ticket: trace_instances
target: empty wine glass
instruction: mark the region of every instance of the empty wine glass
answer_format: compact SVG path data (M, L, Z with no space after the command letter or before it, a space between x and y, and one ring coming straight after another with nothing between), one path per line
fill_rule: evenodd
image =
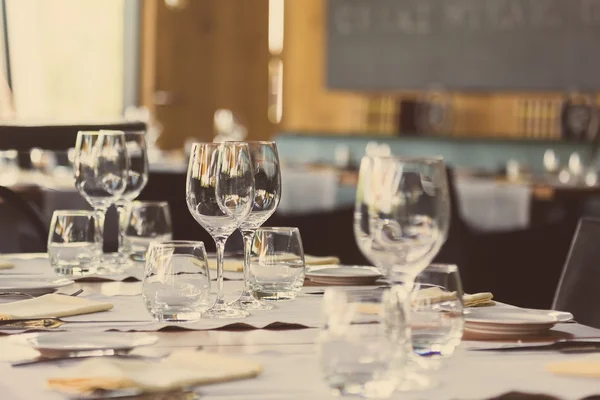
M75 149L74 170L76 188L94 209L96 217L98 240L97 261L103 264L103 238L105 217L107 209L121 197L125 189L127 176L129 168L129 161L127 155L124 132L120 131L80 131L78 135Z
M251 213L239 228L244 240L244 275L245 285L239 299L229 304L233 307L250 310L263 310L272 309L272 305L259 300L253 297L249 281L250 260L255 232L275 211L279 203L281 192L281 174L277 148L275 142L265 141L257 141L253 142L247 142L249 147L252 161L255 181L254 201Z
M250 151L247 143L237 142L224 142L222 143L194 143L192 147L186 182L186 198L188 209L194 218L214 239L217 252L217 298L215 304L203 315L210 318L242 318L249 315L247 311L233 308L225 303L223 289L223 268L225 244L228 238L248 217L252 209L254 201L254 176Z
M124 232L126 227L127 207L135 198L137 198L148 182L149 169L145 136L145 131L140 131L136 132L125 132L125 138L127 151L127 155L129 160L129 171L127 177L127 185L120 199L116 201L115 205L117 209L119 218L118 254L116 260L120 264L128 263L128 258L123 244L124 236Z
M396 289L411 293L417 275L432 261L446 239L450 215L450 204L445 165L442 158L367 157L363 157L360 168L354 222L354 233L359 247L365 256L376 266L387 273L391 283L402 286ZM414 374L400 387L407 390L425 387L431 383L418 374ZM420 360L413 358L415 366L424 366ZM411 310L406 310L408 317Z

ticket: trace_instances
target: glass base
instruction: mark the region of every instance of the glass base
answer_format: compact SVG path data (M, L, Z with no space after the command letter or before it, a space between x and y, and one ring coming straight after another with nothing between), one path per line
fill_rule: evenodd
M439 383L431 377L414 371L408 371L404 376L399 382L395 390L401 392L417 391L421 391L430 389L435 388Z
M246 310L269 310L273 308L273 305L259 300L253 297L251 293L247 291L243 291L238 299L228 304L229 306L237 309Z
M249 312L239 309L234 308L222 302L218 302L203 313L202 316L203 318L224 319L229 319L244 318L249 316L251 314Z
M171 313L151 312L152 316L156 321L166 323L185 323L196 322L202 318L202 314L199 312L189 312Z

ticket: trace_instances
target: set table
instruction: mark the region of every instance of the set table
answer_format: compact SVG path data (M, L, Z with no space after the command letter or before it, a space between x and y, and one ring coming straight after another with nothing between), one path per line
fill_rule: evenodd
M88 331L115 330L112 335L126 335L133 331L148 331L159 338L153 346L159 349L197 348L256 360L264 366L264 372L257 378L200 387L198 391L202 399L334 399L324 380L319 365L316 343L321 327L319 286L306 286L293 302L277 304L277 310L256 312L248 319L223 321L204 320L178 328L162 326L153 322L145 311L141 297L141 281L80 281L59 290L64 293L71 293L81 288L84 296L115 304L114 309L108 312L71 317L64 320L105 321L111 320L110 324L86 323L66 324L55 330L75 330L83 335ZM555 376L545 370L546 363L585 357L580 354L565 354L554 352L535 352L501 353L471 351L477 347L488 347L505 343L471 341L465 340L454 355L439 370L431 373L438 383L434 388L417 392L395 393L393 399L484 400L512 391L548 394L564 400L574 400L600 393L600 382L596 379ZM22 400L39 399L58 400L70 398L46 388L46 380L66 365L71 365L77 361L56 362L17 367L12 367L11 362L36 358L37 352L24 344L27 337L38 334L30 332L20 333L3 331L0 335L0 400ZM42 257L9 256L2 256L16 263L13 270L0 271L0 280L4 274L47 269L51 273L47 259ZM556 325L552 335L562 337L600 337L600 330L573 323ZM230 275L224 289L233 297L243 284ZM133 313L137 322L129 324L112 322L130 320Z

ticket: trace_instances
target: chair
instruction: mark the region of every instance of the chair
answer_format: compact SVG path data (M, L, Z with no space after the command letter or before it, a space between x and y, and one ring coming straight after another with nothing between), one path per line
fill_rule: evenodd
M23 252L45 252L48 233L48 228L40 211L20 194L6 187L0 185L0 210L2 223L0 226L0 252L8 253Z
M572 241L570 249L556 291L552 307L556 310L571 312L579 323L600 329L600 309L598 305L600 298L600 247L597 242L600 237L600 220L584 218L580 221Z

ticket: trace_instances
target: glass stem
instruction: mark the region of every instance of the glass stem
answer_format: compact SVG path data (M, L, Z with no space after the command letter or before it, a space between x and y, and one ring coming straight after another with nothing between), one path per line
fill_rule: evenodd
M94 209L95 214L96 228L96 235L98 246L98 254L101 258L104 250L104 230L105 218L107 211L107 207L99 207Z
M245 229L241 231L243 237L244 247L244 264L243 268L244 274L244 289L243 293L245 294L249 293L250 287L249 283L250 273L250 264L252 249L253 242L255 234L255 229Z
M225 303L224 298L224 285L223 278L224 258L225 244L228 238L215 238L216 251L217 257L217 296L216 300L215 305L221 305Z
M118 254L122 259L125 255L123 246L125 230L126 218L127 203L119 203L115 204L118 214Z

